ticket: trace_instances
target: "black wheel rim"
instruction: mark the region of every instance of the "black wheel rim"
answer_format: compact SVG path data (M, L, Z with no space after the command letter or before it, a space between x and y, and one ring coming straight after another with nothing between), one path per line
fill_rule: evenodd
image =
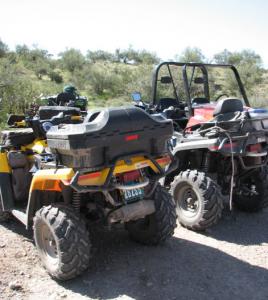
M199 213L200 209L200 200L197 193L193 188L192 186L187 183L184 183L179 185L176 189L176 201L177 211L179 215L182 215L188 218L193 218Z
M253 200L259 198L260 196L259 190L259 186L254 177L248 177L243 181L241 182L239 191L238 192L239 194L242 198L245 197L253 199Z

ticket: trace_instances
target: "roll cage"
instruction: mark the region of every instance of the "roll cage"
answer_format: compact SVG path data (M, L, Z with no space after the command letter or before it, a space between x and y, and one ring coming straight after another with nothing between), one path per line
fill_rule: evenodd
M172 84L175 99L179 102L178 92L177 92L174 78L171 71L171 67L182 67L182 73L183 87L186 98L185 100L190 116L193 115L193 111L191 95L191 86L193 79L194 73L196 68L200 69L203 77L202 80L203 89L205 98L210 102L209 77L208 72L208 68L215 68L230 69L233 73L235 77L240 93L243 98L245 105L250 106L246 93L239 74L235 66L227 64L213 64L195 63L173 62L161 62L155 69L153 74L152 83L152 103L155 107L158 103L157 95L159 82ZM166 65L169 75L169 76L160 77L160 72ZM189 80L187 72L191 67L192 69L191 77Z

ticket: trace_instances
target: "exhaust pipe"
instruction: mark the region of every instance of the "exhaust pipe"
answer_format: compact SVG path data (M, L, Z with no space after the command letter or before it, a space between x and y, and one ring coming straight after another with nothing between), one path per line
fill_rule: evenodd
M126 205L114 211L109 215L108 220L111 223L120 222L124 222L133 221L138 219L143 218L148 215L152 214L155 212L155 208L154 201L152 200L139 200L141 201L135 203Z

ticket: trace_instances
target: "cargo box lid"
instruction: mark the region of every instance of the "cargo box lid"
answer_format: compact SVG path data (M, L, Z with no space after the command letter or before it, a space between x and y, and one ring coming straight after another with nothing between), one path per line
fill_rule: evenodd
M173 131L172 126L172 121L164 118L160 115L150 115L140 108L132 107L123 107L121 108L109 108L101 110L93 121L80 124L65 124L54 126L48 131L47 136L48 139L57 139L66 140L78 137L82 137L100 135L103 137L109 137L115 134L124 134L132 132L157 130L157 128L166 128L168 132L165 132L171 136Z

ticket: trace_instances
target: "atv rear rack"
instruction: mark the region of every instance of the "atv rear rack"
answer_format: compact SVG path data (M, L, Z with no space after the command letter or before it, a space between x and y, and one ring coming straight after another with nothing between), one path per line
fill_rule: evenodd
M252 131L242 135L238 135L238 132L232 133L226 130L221 131L217 131L218 127L214 126L215 127L208 128L194 134L189 133L186 137L182 135L176 137L180 139L179 140L175 148L175 152L180 151L184 151L196 149L208 149L213 152L219 152L224 155L229 156L233 156L238 157L240 161L243 168L246 169L256 168L265 166L268 162L268 130ZM246 165L244 161L245 157L259 158L263 161L257 164L253 164L249 166ZM248 147L252 145L256 145L258 144L265 144L261 146L261 151L249 151ZM213 132L211 131L216 130Z
M80 193L94 192L101 191L110 191L118 188L118 184L111 181L117 164L120 160L124 160L128 165L131 158L135 156L143 156L151 161L155 168L156 168L159 173L150 175L152 180L154 183L151 189L146 195L148 198L152 194L156 186L159 179L167 175L173 171L177 168L177 159L171 156L171 161L167 170L164 170L157 161L157 160L147 153L136 153L131 155L123 156L118 157L109 167L109 171L105 181L103 185L79 185L78 181L80 176L84 174L79 171L77 171L73 177L70 182L70 186L76 191Z
M244 133L260 131L264 131L268 133L268 117L260 119L259 118L247 119L242 119L223 121L215 121L215 120L200 124L201 125L201 129L202 131L216 126L222 128L222 129L227 131L230 133ZM192 125L195 126L197 125Z

